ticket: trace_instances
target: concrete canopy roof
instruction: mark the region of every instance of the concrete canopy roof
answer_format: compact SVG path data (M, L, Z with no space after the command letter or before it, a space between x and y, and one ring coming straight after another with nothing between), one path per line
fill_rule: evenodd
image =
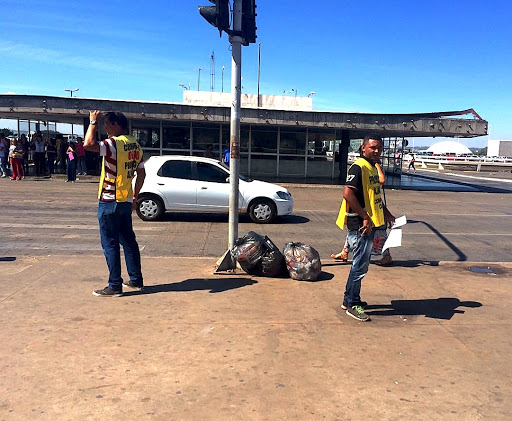
M375 133L383 137L455 137L468 138L487 135L488 123L479 117L475 111L471 109L460 111L406 114L376 114L323 111L288 111L257 108L241 108L241 123L266 126L306 127L320 131L333 129L348 131L350 139L359 139L370 133ZM179 103L60 97L48 96L1 94L0 99L0 118L13 119L26 119L64 123L83 124L88 121L89 110L98 109L105 112L116 111L124 113L129 119L149 120L206 122L230 124L230 108L219 106L204 106ZM459 118L470 114L473 118Z

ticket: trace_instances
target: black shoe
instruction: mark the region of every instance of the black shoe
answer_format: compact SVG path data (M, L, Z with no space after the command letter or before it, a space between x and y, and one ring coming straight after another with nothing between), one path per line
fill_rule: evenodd
M141 291L144 289L144 286L142 285L139 286L132 283L132 281L127 281L129 282L123 282L123 286L131 288L136 290Z
M108 286L103 289L93 291L93 295L97 296L106 297L119 297L123 295L123 294L122 290L118 291L113 290L108 287Z
M368 303L364 301L361 301L359 302L353 304L356 305L363 307L367 307ZM348 305L346 301L344 300L341 306L342 309L345 310L348 308Z
M370 316L365 313L362 306L356 305L355 305L350 308L347 308L346 313L346 314L355 319L361 321L371 321Z

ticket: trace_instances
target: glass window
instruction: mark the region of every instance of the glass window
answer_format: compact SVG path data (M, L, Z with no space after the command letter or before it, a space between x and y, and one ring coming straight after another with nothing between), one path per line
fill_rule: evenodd
M280 154L289 154L300 155L304 156L305 152L306 140L306 129L297 129L292 131L284 129L285 130L281 129L280 134Z
M132 128L132 134L138 142L143 148L160 148L159 133L160 132L159 128Z
M220 132L219 125L210 125L200 126L194 125L193 130L193 149L205 151L207 145L211 144L213 145L212 152L213 156L219 156L219 138Z
M251 134L252 140L252 153L270 153L277 154L277 128L270 128L258 126L253 126Z
M178 149L190 150L190 126L187 122L186 124L163 128L163 148Z
M170 160L165 162L159 170L158 175L162 177L167 177L183 179L192 179L192 175L191 166L192 165L191 161Z
M226 183L229 176L229 174L220 168L207 163L197 162L197 168L198 178L200 181L215 182Z

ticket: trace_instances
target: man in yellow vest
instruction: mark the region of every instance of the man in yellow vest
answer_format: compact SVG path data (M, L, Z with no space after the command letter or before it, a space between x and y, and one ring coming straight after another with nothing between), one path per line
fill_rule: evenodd
M366 274L369 266L374 235L376 228L384 226L388 223L394 222L395 218L387 209L381 197L381 187L379 181L379 175L375 164L379 162L383 149L383 140L377 135L369 135L364 138L361 148L361 155L348 170L343 196L343 201L336 224L342 229L346 226L348 230L348 239L349 247L353 252L353 261L346 285L342 307L346 312L346 314L360 321L369 321L371 317L363 311L367 303L361 300L360 293L362 280Z
M136 140L128 134L128 121L122 113L116 112L107 112L104 117L104 125L109 138L98 142L96 140L98 120L103 116L98 110L90 111L90 124L88 128L83 146L87 150L98 153L103 157L103 161L98 196L99 201L98 210L98 216L101 242L109 271L108 286L100 290L93 291L93 295L104 297L117 297L122 295L122 285L139 290L143 289L140 252L133 229L131 213L135 207L138 193L143 184L145 176L144 164L142 160L142 149ZM120 243L123 247L126 265L129 277L129 282L123 282L121 275ZM132 180L137 174L135 186L132 190Z

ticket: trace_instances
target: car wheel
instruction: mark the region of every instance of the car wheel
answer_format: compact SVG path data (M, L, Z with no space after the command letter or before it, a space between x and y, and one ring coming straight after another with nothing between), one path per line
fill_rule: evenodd
M162 202L159 198L153 197L143 197L137 201L136 211L138 215L142 220L147 221L152 221L157 220L161 217L164 212L164 206Z
M276 206L271 200L265 199L256 199L250 206L249 211L249 215L253 222L263 224L272 222L275 218L277 214Z

